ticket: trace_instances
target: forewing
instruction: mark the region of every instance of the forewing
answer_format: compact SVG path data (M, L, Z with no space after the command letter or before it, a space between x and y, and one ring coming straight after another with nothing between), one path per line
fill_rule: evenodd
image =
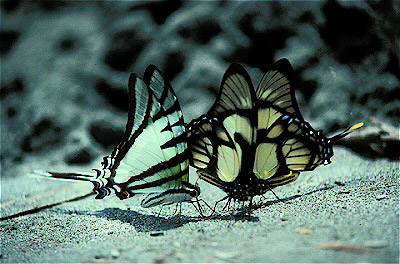
M210 116L218 116L223 113L231 114L233 112L239 109L252 109L255 97L254 89L250 78L247 72L241 65L237 64L231 64L225 73L222 80L218 97L217 97L216 101L207 114Z
M295 95L295 90L293 86L293 70L288 60L286 59L281 59L273 64L268 72L264 75L259 84L256 90L256 96L259 103L261 107L272 105L279 109L284 111L288 113L296 115L299 119L303 119L298 107Z
M157 99L162 108L160 112L152 119L156 120L162 116L167 116L169 123L169 125L164 129L169 130L173 133L174 138L162 145L162 148L169 148L173 147L177 148L177 153L180 154L186 151L187 147L186 132L183 115L179 102L169 82L165 81L159 69L155 65L150 65L146 70L144 74L144 80L145 82ZM188 160L180 165L182 165L181 169L184 170L188 169ZM185 180L188 180L187 176Z

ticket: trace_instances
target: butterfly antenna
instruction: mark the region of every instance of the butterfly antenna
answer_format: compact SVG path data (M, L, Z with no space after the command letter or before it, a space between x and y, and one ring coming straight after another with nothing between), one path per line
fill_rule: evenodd
M340 139L357 130L362 128L364 124L363 122L360 122L348 128L342 132L330 138L329 140L333 143Z

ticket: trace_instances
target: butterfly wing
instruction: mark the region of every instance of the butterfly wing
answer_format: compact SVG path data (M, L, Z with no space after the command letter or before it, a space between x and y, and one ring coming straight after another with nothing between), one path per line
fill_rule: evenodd
M188 165L187 146L185 140L185 128L182 113L176 97L170 85L164 81L157 67L150 65L146 71L145 76L146 83L140 78L133 74L130 78L129 85L130 106L127 127L123 140L113 152L111 156L105 159L103 171L110 171L113 184L109 187L114 189L121 199L127 198L136 193L161 193L171 189L177 189L182 188L182 180L188 181Z
M95 170L95 175L76 173L56 173L39 171L35 174L49 177L73 180L89 181L94 184L94 190L97 194L96 198L100 199L114 193L121 199L128 198L137 193L150 193L150 195L142 201L142 207L148 207L160 204L168 204L176 202L190 201L194 197L199 196L199 188L188 183L188 153L186 139L186 132L182 112L177 99L169 83L165 82L160 72L155 66L150 65L145 74L146 83L135 74L131 74L128 85L129 103L128 121L122 141L113 151L110 156L104 157L101 170Z
M189 126L189 143L192 155L191 164L200 170L198 172L201 178L217 186L223 186L224 183L234 181L239 174L241 168L242 158L242 143L249 144L253 141L254 131L251 124L254 120L251 109L253 108L255 97L255 93L249 76L243 67L237 64L232 64L225 73L221 83L219 94L214 104L205 116L191 122Z
M222 187L227 182L231 182L235 180L239 173L242 155L240 146L232 139L231 135L227 130L224 124L216 119L202 119L202 120L193 125L191 130L191 134L189 137L189 145L191 146L192 154L191 164L198 169L198 173L201 178L217 186Z
M164 81L164 79L161 73L156 66L150 65L146 70L144 76L144 81L152 91L161 105L163 110L153 119L158 119L161 115L166 115L169 121L170 125L164 129L173 132L174 138L169 140L168 144L164 144L161 148L175 148L176 154L187 157L181 164L181 170L186 170L186 176L182 179L188 182L188 162L187 149L186 130L183 116L179 102L170 84ZM165 87L164 89L160 89L161 87Z
M281 59L276 62L272 65L270 69L262 78L256 90L256 95L258 103L258 108L262 108L272 106L280 111L294 115L299 119L304 120L300 112L296 99L295 94L295 90L293 86L293 69L290 63L287 59Z
M311 170L325 162L329 162L329 155L333 153L327 143L327 139L319 132L314 130L303 118L300 112L295 95L295 90L293 86L293 69L287 59L281 59L273 64L270 69L263 77L256 90L258 118L258 136L257 141L262 143L257 146L255 167L254 168L255 174L259 177L263 176L267 179L271 179L275 178L275 184L278 184L278 179L282 180L283 185L288 180L286 176L290 175L290 179L294 180L293 175L300 171ZM269 155L265 155L262 153L273 153Z
M317 134L302 117L295 96L295 90L293 86L293 69L287 59L281 59L273 64L270 69L262 78L256 90L258 119L257 144L253 171L257 178L266 179L271 186L276 186L283 185L295 180L298 176L300 171L309 170L313 164L319 162L318 153L323 150L323 146L312 134Z
M239 109L249 109L253 108L255 97L254 89L250 78L247 72L241 65L237 64L231 64L225 73L222 80L219 93L215 102L209 111L207 115L212 116L224 117L233 113Z

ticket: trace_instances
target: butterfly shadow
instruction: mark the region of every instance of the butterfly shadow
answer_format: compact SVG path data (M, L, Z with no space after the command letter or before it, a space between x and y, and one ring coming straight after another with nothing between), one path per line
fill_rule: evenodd
M133 226L137 232L141 232L164 231L177 228L185 225L191 222L197 222L202 220L201 216L197 217L193 217L185 216L180 214L176 214L168 217L168 216L145 214L136 211L130 210L125 210L118 208L113 207L111 208L106 208L102 210L91 213L84 211L72 210L63 210L57 209L56 211L60 213L69 214L86 215L90 215L109 220L113 221L117 220L123 223L127 223Z
M272 200L264 202L260 202L253 205L252 208L254 210L267 207L277 203L286 202L297 199L304 196L310 195L317 192L329 190L335 188L335 186L327 186L329 187L324 187L310 191L306 193L302 194L298 194L280 199Z
M227 212L229 213L223 214L226 205L222 211L218 212L217 211L212 214L202 219L217 220L221 220L242 221L259 222L259 217L252 215L252 211L270 206L274 204L280 203L284 203L289 201L294 200L303 196L310 195L314 193L331 189L336 186L329 186L313 190L303 194L298 194L288 197L282 198L278 198L274 200L270 200L266 201L261 200L257 202L245 205L244 204L239 208L234 209L233 211L228 207Z

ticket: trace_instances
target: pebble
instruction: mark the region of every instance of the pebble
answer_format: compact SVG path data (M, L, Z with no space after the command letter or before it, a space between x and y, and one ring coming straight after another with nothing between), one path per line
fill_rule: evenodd
M286 214L282 212L282 214L281 212L279 216L282 221L287 221L289 218L287 214L286 216Z
M238 257L240 256L239 252L217 252L215 255L216 258L223 260L233 259Z
M388 241L384 240L367 240L364 242L364 246L368 247L369 248L382 248L387 246L388 245Z
M377 197L376 195L376 200L378 200L378 201L386 198L386 195L378 195Z
M311 229L301 228L296 228L295 232L302 234L308 235L312 234L313 231Z
M163 236L164 234L164 232L154 232L150 233L150 236L156 237L157 236Z
M113 259L115 259L119 257L120 255L120 250L116 249L112 249L111 251L111 255Z

